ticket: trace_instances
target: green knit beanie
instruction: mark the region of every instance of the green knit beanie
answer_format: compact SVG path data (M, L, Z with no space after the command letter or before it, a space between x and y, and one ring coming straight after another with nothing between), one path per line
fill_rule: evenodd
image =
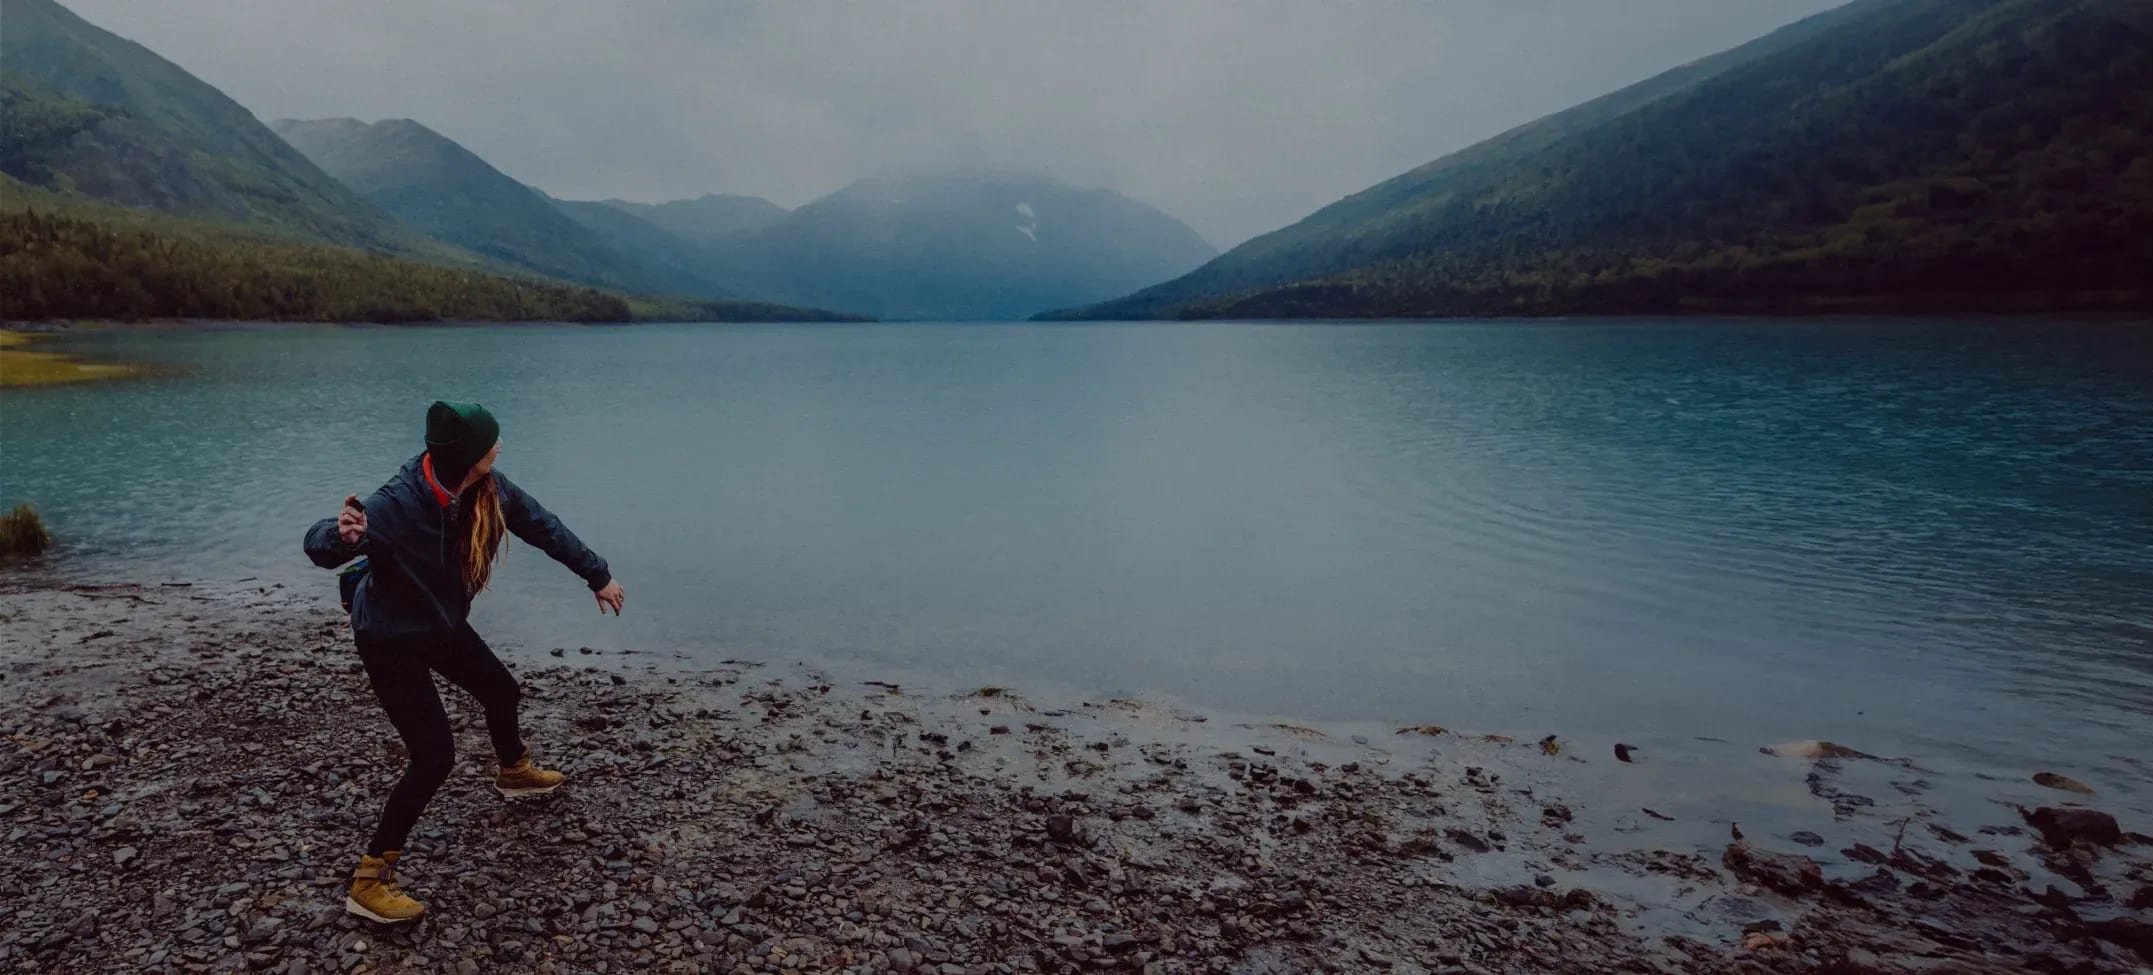
M499 424L491 413L478 403L437 401L428 410L426 426L426 447L433 460L435 476L445 484L454 486L492 449L499 439Z

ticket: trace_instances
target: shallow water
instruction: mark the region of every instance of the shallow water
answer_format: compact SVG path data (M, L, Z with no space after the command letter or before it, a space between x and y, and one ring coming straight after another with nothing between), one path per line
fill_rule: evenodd
M577 582L528 548L515 548L478 621L504 647L644 647L736 658L838 660L960 684L1046 685L1314 720L1419 723L1516 734L1767 742L1807 737L2008 773L2053 767L2143 810L2153 800L2153 327L2059 322L1621 322L1439 324L690 326L251 330L82 334L52 347L167 367L153 378L119 384L0 392L0 502L35 499L64 543L48 564L67 575L134 578L269 579L334 592L299 552L299 534L349 492L365 493L417 448L424 405L436 397L480 399L503 417L503 467L610 559L632 595L628 618L602 621Z

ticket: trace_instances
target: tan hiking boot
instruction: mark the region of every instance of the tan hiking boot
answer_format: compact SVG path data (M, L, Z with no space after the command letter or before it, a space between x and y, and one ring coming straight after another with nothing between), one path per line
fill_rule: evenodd
M394 865L401 851L389 851L381 857L362 856L361 865L355 870L345 904L347 912L384 924L398 924L417 920L425 911L424 905L402 892L394 879Z
M532 796L550 793L561 785L565 778L564 773L535 766L530 757L530 749L526 747L520 759L513 765L504 767L496 777L495 789L504 797Z

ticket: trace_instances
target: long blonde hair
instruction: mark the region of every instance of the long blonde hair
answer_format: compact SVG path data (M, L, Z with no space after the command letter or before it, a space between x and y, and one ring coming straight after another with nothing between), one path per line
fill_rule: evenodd
M468 498L467 530L462 541L462 564L464 581L470 594L475 595L487 588L495 562L503 550L506 533L505 516L493 475L489 472L474 484Z

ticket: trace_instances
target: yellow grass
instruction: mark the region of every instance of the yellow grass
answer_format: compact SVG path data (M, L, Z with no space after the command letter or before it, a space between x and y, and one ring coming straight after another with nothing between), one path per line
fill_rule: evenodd
M136 370L129 366L113 364L83 363L63 354L32 351L24 349L37 337L20 332L0 331L0 387L32 386L113 379L132 375Z

